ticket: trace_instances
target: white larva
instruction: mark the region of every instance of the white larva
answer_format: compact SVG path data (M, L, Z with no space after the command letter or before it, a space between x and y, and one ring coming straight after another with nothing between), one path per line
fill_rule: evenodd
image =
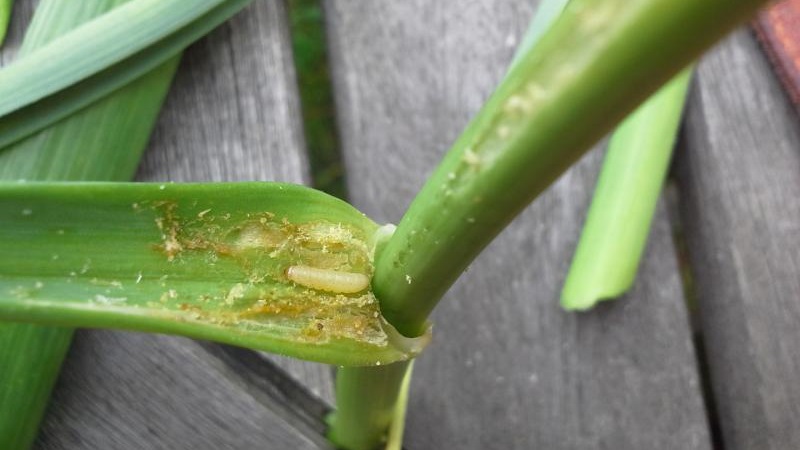
M369 285L369 279L366 275L359 273L340 272L332 270L316 268L302 265L295 265L287 268L286 275L288 279L300 285L318 290L342 294L355 293L365 290Z

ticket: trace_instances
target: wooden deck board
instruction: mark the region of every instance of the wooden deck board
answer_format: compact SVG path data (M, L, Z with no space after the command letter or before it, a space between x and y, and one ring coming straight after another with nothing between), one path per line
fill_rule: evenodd
M318 428L294 414L291 404L261 394L259 386L252 384L222 360L211 355L201 345L188 339L135 333L80 331L76 337L56 388L34 449L240 449L244 448L311 449L328 448Z
M482 254L434 313L434 344L416 363L406 431L408 448L598 448L629 449L652 448L709 448L710 441L670 231L662 208L659 213L637 286L629 296L585 314L567 314L558 307L558 294L585 215L600 160L596 152L571 171L531 207ZM355 205L379 220L397 222L413 196L442 155L501 78L531 14L530 2L474 1L454 7L447 2L330 0L326 1L333 70L350 193Z
M741 30L713 51L700 63L687 119L684 148L677 159L685 227L698 297L703 335L724 443L727 450L800 448L800 389L796 388L800 372L800 204L800 131L796 114L749 31Z

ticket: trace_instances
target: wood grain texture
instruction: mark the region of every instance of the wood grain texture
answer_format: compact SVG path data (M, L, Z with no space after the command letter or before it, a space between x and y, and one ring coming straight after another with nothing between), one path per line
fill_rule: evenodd
M726 450L800 448L800 390L796 387L800 372L800 200L800 134L797 117L751 34L742 29L703 60L699 67L685 132L686 147L678 157L683 214L697 289L706 351Z
M172 337L119 332L78 330L35 446L39 449L162 448L166 449L327 448L321 419L333 394L329 367L271 356L266 361L257 353L230 352L220 346ZM142 181L212 181L275 180L303 183L308 181L307 169L284 1L259 1L187 50L137 178ZM36 2L18 0L8 41L0 58L4 64L13 59ZM247 356L246 363L230 355Z
M35 448L46 449L239 449L247 448L306 449L327 448L319 429L300 419L283 399L265 395L238 371L211 355L199 344L187 339L132 333L79 331L64 366Z
M568 314L558 308L559 293L596 178L600 155L594 152L529 208L481 255L434 313L434 342L415 367L406 433L408 449L471 448L597 448L620 449L660 448L707 449L710 441L674 252L663 208L659 212L639 279L631 295L585 314ZM533 10L529 2L480 0L471 2L379 1L330 0L326 1L338 110L350 190L354 204L378 220L396 222L441 156L501 78Z
M151 149L145 155L137 178L143 181L280 181L303 183L309 182L285 5L282 1L258 2L252 5L193 46L185 53L151 142Z

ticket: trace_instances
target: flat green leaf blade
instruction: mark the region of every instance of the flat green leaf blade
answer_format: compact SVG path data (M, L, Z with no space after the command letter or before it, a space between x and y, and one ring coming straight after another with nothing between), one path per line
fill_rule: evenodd
M7 114L0 121L0 147L4 147L16 142L64 118L114 92L175 57L187 46L229 18L248 4L252 0L229 0L201 15L188 24L175 30L157 42L116 63L91 74L76 82L56 90L31 103L30 102ZM6 88L10 92L23 92L30 87L32 74L25 77L12 78ZM76 65L72 61L58 68L65 71ZM5 71L0 71L0 78L7 76ZM60 54L66 58L67 52Z
M77 112L0 151L0 179L15 180L22 178L30 180L126 180L132 177L149 136L179 59L177 55L151 72ZM71 338L73 329L7 322L0 324L0 442L0 448L19 449L28 448L33 441ZM96 17L124 2L124 0L82 0L79 8L73 3L60 0L41 0L31 23L26 31L24 42L17 56L26 55L79 25Z
M111 94L68 116L6 146L0 146L0 179L7 180L117 180L121 181L130 180L134 175L179 62L180 54ZM4 117L0 122L0 130L7 123Z
M0 319L79 327L107 327L178 334L207 339L338 365L374 365L408 359L418 352L425 340L408 340L399 336L384 321L369 286L378 226L344 202L312 189L277 183L202 184L12 183L0 185L0 245L4 250L0 265Z
M177 30L181 29L218 6L246 4L244 0L197 0L190 2L182 0L132 0L81 26L19 60L0 72L0 115L4 115L37 101L113 65L159 41Z
M691 69L686 69L642 105L621 124L612 136L582 234L569 270L561 296L561 305L568 310L587 310L600 301L613 299L622 295L633 285L668 169L691 77Z

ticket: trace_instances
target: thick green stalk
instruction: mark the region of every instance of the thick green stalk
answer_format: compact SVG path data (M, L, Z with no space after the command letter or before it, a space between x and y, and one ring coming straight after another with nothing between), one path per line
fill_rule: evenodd
M331 437L334 443L348 449L374 448L378 443L387 440L387 446L401 446L405 423L405 409L408 398L412 366L408 366L405 378L398 375L400 369L389 371L385 368L344 368L337 371L337 412L331 418ZM539 6L518 48L509 69L509 73L517 65L524 55L530 52L539 39L564 9L569 0L544 0Z
M562 292L561 303L566 310L587 310L602 300L612 299L621 295L633 285L669 164L691 77L691 69L687 69L666 85L625 120L612 136L584 228Z
M530 53L519 62L460 137L410 207L378 261L373 284L385 317L403 333L412 336L423 332L427 316L467 265L515 216L608 131L643 100L730 30L753 15L767 0L572 0L553 26Z
M11 13L13 6L13 0L0 0L0 46L2 46L7 30L8 25Z
M151 72L78 113L9 147L0 150L0 179L79 180L124 180L132 177L176 68L179 57L174 57ZM50 393L69 345L72 329L17 324L0 324L0 445L0 449L27 449L34 439ZM26 35L22 56L71 29L121 4L125 0L99 0L83 1L80 9L71 3L58 0L42 0Z
M329 439L338 447L349 450L373 450L387 439L386 433L393 421L405 419L395 416L400 389L411 362L399 362L387 366L375 367L354 367L340 368L337 372L336 388L337 410L329 419L330 424Z

